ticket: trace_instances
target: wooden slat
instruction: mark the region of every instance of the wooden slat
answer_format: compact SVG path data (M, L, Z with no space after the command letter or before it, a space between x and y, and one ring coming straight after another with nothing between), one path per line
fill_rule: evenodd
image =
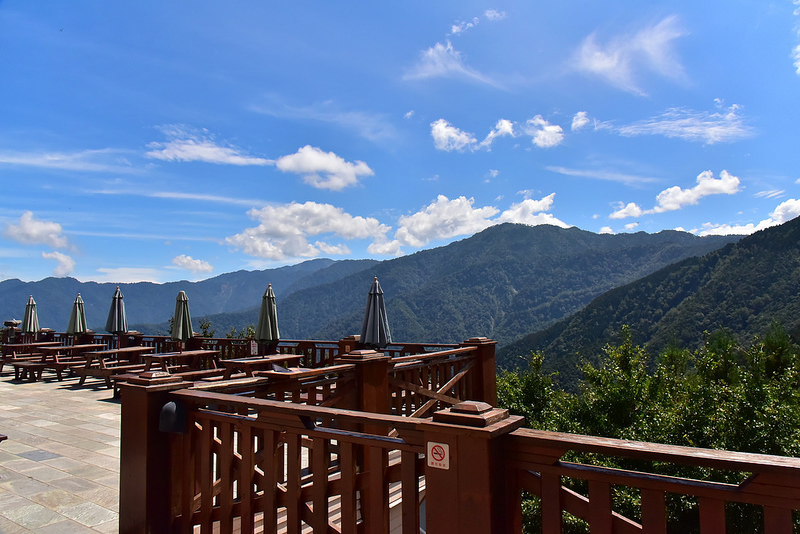
M721 499L705 498L699 498L700 526L700 530L701 534L726 534L725 503Z
M764 516L764 532L771 534L792 534L794 525L793 526L792 510L767 506L763 506Z
M302 503L300 483L301 471L301 457L300 436L296 434L289 434L286 436L287 452L287 478L286 485L287 497L286 501L287 507L287 534L300 534L301 508Z
M401 510L402 534L419 534L419 480L416 467L417 459L417 453L413 452L403 451L401 454L401 475L402 497Z
M321 438L315 438L313 441L313 447L311 453L312 461L311 465L313 477L312 483L313 521L313 528L315 532L326 532L328 525L328 469L329 465L328 440Z
M541 478L542 480L541 502L542 514L542 530L543 534L560 534L561 532L561 480L560 476L553 474L543 474Z
M339 442L339 462L341 477L341 498L340 505L342 533L350 534L354 534L358 533L357 522L356 481L356 459L355 448L351 442Z
M591 480L589 483L589 499L590 503L589 522L592 534L611 534L612 530L612 509L611 488L609 484L602 482Z
M233 452L234 436L233 426L230 422L219 426L220 437L221 443L217 457L218 471L218 477L220 489L218 509L220 520L220 530L221 534L232 534L233 526L232 522L233 488L234 484L233 473L233 460L234 456Z
M211 515L213 504L212 456L211 445L213 436L212 431L212 423L208 420L201 420L202 427L200 439L199 470L199 474L200 508L199 521L201 529L201 534L212 534Z
M642 522L643 532L657 534L666 534L667 528L666 502L664 492L656 490L641 490L642 506Z
M388 513L388 489L384 475L384 467L387 463L386 451L378 447L367 447L365 452L366 472L367 483L362 492L362 511L365 531L369 533L378 533L387 532L389 520Z

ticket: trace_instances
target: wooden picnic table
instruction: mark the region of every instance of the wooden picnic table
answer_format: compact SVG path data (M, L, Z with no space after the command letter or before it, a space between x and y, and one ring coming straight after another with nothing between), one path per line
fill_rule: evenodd
M42 346L36 349L43 354L39 360L22 361L11 363L15 370L15 380L22 380L27 379L33 381L40 379L44 369L51 369L55 371L59 382L63 378L62 373L64 369L75 367L86 363L83 358L77 359L81 354L97 349L106 349L106 344L89 344Z
M144 364L140 361L143 354L154 351L155 347L139 346L126 347L88 352L82 354L86 364L82 366L75 366L71 371L80 376L79 385L83 385L88 376L104 379L105 383L108 388L112 387L111 375L123 373L144 369Z
M225 380L229 379L234 373L239 371L244 372L246 376L250 377L254 376L255 371L273 370L273 364L292 362L296 362L305 357L301 354L297 355L289 354L271 354L273 355L240 358L228 359L224 359L219 362L225 369L223 376Z
M9 343L3 344L1 349L3 357L4 356L15 353L26 353L35 352L37 348L49 346L57 346L62 344L56 340L51 342L35 342Z
M153 354L146 354L142 355L145 365L144 372L150 371L154 368L169 373L174 372L175 369L195 370L212 369L219 369L219 351L215 350L202 350L191 350L180 352Z

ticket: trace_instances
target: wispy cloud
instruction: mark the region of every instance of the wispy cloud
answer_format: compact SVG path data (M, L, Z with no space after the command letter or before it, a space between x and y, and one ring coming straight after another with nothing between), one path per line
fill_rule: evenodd
M619 182L627 184L636 184L657 182L656 178L613 171L602 169L577 169L560 166L547 166L547 170L563 175L607 181Z
M162 278L162 274L159 270L151 268L139 268L125 267L123 268L98 268L97 272L102 273L98 276L96 275L92 277L92 280L99 282L126 283L147 282L159 283Z
M231 145L225 145L217 143L212 135L206 130L197 131L181 125L169 125L161 128L168 140L164 142L153 142L148 145L149 150L144 156L165 161L198 162L244 166L260 166L273 164L273 160L246 155L242 150Z
M755 134L753 128L747 125L741 116L741 108L737 105L733 105L715 112L697 111L680 108L672 108L657 116L616 128L617 132L624 136L662 135L666 137L707 144L737 141L751 137Z
M131 166L126 157L131 152L107 148L108 149L86 150L71 152L16 152L6 151L0 152L0 165L9 165L73 171L129 173L136 172L135 168Z
M664 77L679 81L686 79L684 69L672 47L675 40L686 35L676 16L669 16L657 23L643 28L636 33L614 36L606 44L599 44L597 34L592 34L586 37L576 55L576 69L599 77L611 85L628 92L640 95L647 94L641 86L642 71L650 71Z
M461 52L455 49L449 40L444 43L438 42L431 47L421 52L418 62L402 77L407 80L415 80L440 77L463 78L500 88L500 84L488 76L468 66Z
M332 124L354 133L373 142L383 142L396 139L399 135L395 127L386 115L364 111L343 109L333 101L329 101L303 106L289 105L278 96L268 96L266 104L255 105L252 109L256 112L280 118L315 121ZM411 116L407 114L407 119Z

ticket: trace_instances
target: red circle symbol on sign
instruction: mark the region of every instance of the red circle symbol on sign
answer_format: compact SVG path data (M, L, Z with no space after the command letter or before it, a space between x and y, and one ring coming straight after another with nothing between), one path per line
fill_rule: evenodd
M443 461L445 457L445 451L443 447L439 445L436 445L431 448L431 455L435 461Z

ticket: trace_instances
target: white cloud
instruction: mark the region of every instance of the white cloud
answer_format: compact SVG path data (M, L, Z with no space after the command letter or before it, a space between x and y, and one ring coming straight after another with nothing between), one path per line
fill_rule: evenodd
M581 111L576 113L573 117L571 127L571 131L578 131L584 128L590 121L587 111Z
M564 136L561 126L551 124L540 115L537 115L526 122L525 133L533 137L532 142L537 146L541 148L551 148L557 146L562 143Z
M62 234L62 226L58 223L36 219L32 211L26 211L20 216L19 225L7 224L4 234L6 237L23 244L42 244L57 248L65 248L68 244L67 238Z
M507 222L525 224L533 226L547 224L566 228L570 226L552 215L546 212L550 210L554 202L555 192L539 200L530 199L526 199L521 202L512 204L510 208L502 212L496 223L502 223Z
M610 219L623 219L629 217L638 217L645 213L636 203L631 202L627 204L622 206L610 215L609 216Z
M648 70L665 77L682 81L685 77L684 70L673 49L673 41L687 34L680 27L677 17L670 15L655 25L646 27L632 35L621 35L612 39L604 46L599 45L595 34L588 36L583 42L578 52L576 61L578 69L598 76L610 84L625 91L640 95L645 95L639 84L640 71Z
M475 70L467 66L460 52L455 49L449 40L446 44L438 43L422 52L419 62L405 75L403 79L423 79L441 77L450 77L465 78L494 86L498 86L494 81Z
M147 145L151 150L145 153L146 157L167 161L176 161L191 162L196 161L219 164L227 164L241 166L260 166L273 164L273 160L257 157L247 156L236 147L219 145L207 131L195 132L183 126L171 125L162 128L163 133L170 139L166 142L153 142Z
M332 152L325 152L318 148L307 145L299 149L295 154L283 156L275 162L277 167L280 171L301 174L305 182L317 188L337 191L358 184L360 176L370 176L374 173L367 164L361 161L349 162Z
M444 119L439 119L431 124L431 134L434 140L434 145L438 150L449 151L457 150L462 151L465 149L472 149L477 142L473 134L461 130L453 126Z
M399 227L394 238L404 245L420 247L433 240L448 238L478 232L491 225L487 220L498 213L499 209L489 206L478 208L473 207L474 199L461 196L452 200L443 195L439 195L436 200L420 211L411 215L399 217Z
M677 108L669 109L660 115L624 126L616 128L617 132L624 136L661 135L666 137L708 144L713 144L721 142L732 142L754 136L754 130L746 124L740 115L740 106L733 105L718 112L701 112Z
M507 17L505 11L498 11L493 9L489 9L484 12L487 19L491 21L495 21L502 20Z
M639 223L637 222L631 222L633 223L629 223L624 226L625 229L630 231L633 230L639 226Z
M507 136L514 137L515 135L513 123L506 119L499 119L494 128L481 143L481 147L490 147L494 140L499 137Z
M601 234L614 234L614 232L611 227L607 226L605 226L601 228L598 233Z
M719 179L715 179L711 171L704 171L697 176L697 185L689 190L674 186L663 191L657 196L657 204L653 211L657 213L678 210L688 205L696 205L701 198L709 195L726 194L730 195L739 192L740 181L738 177L734 176L723 170Z
M778 205L774 211L770 215L770 219L776 223L774 224L781 224L789 221L800 215L800 199L790 199Z
M339 208L331 205L312 202L294 203L284 205L272 206L250 210L247 215L260 223L255 227L246 229L241 233L226 238L226 242L251 256L276 260L291 258L314 257L322 253L347 253L347 249L342 243L331 243L331 239L337 238L346 240L371 238L376 241L385 241L385 237L390 228L382 224L376 219L350 215ZM325 240L319 239L312 244L308 237L324 236Z
M570 226L546 212L553 206L554 193L539 200L527 199L514 204L502 212L494 206L474 207L474 199L461 196L452 200L443 195L439 195L436 200L421 210L411 215L401 217L393 241L385 241L377 244L370 252L377 253L382 250L388 253L399 254L402 246L421 247L433 241L465 235L471 235L493 225L509 222L533 225L549 224L564 227Z
M674 186L662 191L657 195L655 208L648 210L644 210L634 203L622 206L609 216L613 219L620 219L628 217L638 217L645 214L652 214L678 210L689 205L696 205L703 197L721 194L733 195L740 191L740 179L723 170L717 180L711 171L704 171L697 176L697 185L688 189L684 189L678 186Z
M48 253L42 251L42 258L47 259L51 259L57 261L57 265L52 273L56 276L61 277L67 276L73 272L75 267L75 261L69 256L59 252L55 251Z
M196 273L200 272L209 273L213 271L213 266L208 262L203 260L195 259L190 256L184 255L180 255L172 259L173 264L182 269L188 270Z

